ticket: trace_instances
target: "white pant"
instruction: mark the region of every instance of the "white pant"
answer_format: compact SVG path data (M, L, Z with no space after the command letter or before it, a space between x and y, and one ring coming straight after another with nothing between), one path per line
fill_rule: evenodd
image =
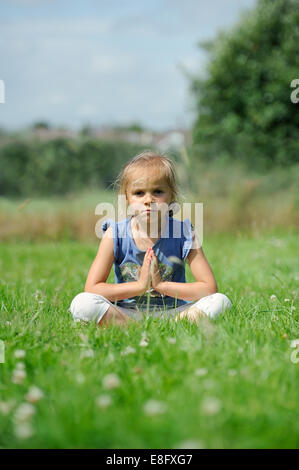
M78 321L82 320L87 321L95 321L99 323L105 314L109 307L115 305L101 295L86 292L82 292L75 296L71 303L69 310L73 316L74 320ZM191 306L196 306L208 316L214 318L232 306L231 302L226 295L220 293L216 293L211 295L204 297L197 301L192 302L176 308L169 309L165 312L158 307L156 310L150 310L150 315L156 317L163 317L166 313L166 317L175 315L187 309ZM121 311L136 320L141 320L146 315L146 311L132 309L116 306Z

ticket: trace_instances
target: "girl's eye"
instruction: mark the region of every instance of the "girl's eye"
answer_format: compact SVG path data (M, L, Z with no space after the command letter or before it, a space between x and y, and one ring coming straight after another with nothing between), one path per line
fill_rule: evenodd
M134 194L138 196L144 195L143 194L143 192L141 191L136 191ZM161 190L155 190L154 192L160 194L164 192Z

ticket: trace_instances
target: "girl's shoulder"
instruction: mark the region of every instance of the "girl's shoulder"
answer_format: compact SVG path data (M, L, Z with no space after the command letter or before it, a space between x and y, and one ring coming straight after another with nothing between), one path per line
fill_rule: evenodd
M117 221L112 218L107 218L102 224L102 237L107 230L110 226L112 229L112 234L114 249L114 257L115 261L119 260L126 247L128 243L128 236L127 238L128 230L128 219L124 219Z
M173 229L174 233L180 233L180 234L182 238L190 236L194 230L193 224L189 218L187 218L183 220L172 218L169 219L173 225Z
M195 247L195 232L194 227L190 219L186 218L183 222L182 220L182 238L181 236L182 244L182 257L185 261L191 249Z
M129 219L130 218L124 219L120 219L122 220L117 221L113 218L109 218L102 222L102 227L105 231L109 226L114 226L119 227L128 223Z
M129 218L125 219L122 219L118 221L112 218L109 218L102 222L102 235L109 228L107 227L112 227L113 235L117 237L118 236L126 236L128 224Z

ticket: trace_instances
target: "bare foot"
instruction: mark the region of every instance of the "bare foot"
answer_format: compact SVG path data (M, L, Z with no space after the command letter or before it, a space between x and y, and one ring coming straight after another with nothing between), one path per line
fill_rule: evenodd
M110 306L98 324L99 327L103 325L103 326L107 326L113 324L117 326L126 326L134 321L132 318L125 314L120 310L115 307L111 306Z
M192 306L190 308L182 312L177 316L175 317L175 321L182 320L183 318L187 318L191 323L198 323L200 318L205 317L207 317L207 315L202 311L196 307Z

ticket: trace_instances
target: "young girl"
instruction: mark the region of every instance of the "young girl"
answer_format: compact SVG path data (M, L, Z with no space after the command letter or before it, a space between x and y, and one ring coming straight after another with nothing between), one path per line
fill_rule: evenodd
M231 307L231 301L224 295L217 292L217 285L212 271L189 219L183 221L173 218L173 205L177 196L176 176L173 163L168 157L147 151L135 157L125 165L118 179L120 186L119 194L125 195L127 207L131 210L132 216L116 222L112 219L107 220L101 225L104 233L95 258L88 273L84 291L78 294L72 301L69 309L75 321L95 321L98 325L115 324L125 324L130 321L142 319L145 313L156 316L175 316L175 321L185 318L195 323L202 316L213 318ZM186 283L185 276L185 263L187 259L196 282ZM114 263L115 284L105 283Z

